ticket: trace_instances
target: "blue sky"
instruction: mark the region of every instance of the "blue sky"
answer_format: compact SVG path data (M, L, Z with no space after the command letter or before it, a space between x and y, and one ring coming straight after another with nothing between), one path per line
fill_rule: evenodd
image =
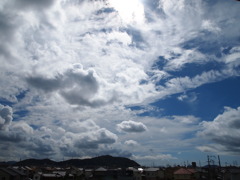
M54 160L93 157L100 155L108 155L129 157L143 165L167 165L182 164L193 161L206 165L207 155L220 156L223 162L230 164L237 161L239 164L240 140L240 41L239 2L234 0L199 1L187 0L176 1L172 0L98 0L94 1L82 0L14 0L0 2L0 72L0 161L33 158L50 158Z

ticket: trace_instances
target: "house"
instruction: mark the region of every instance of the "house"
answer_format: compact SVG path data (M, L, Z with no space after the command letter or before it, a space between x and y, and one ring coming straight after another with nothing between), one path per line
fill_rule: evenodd
M14 169L21 172L27 176L27 178L33 179L31 178L33 178L34 170L31 168L27 166L13 166L15 167L11 167Z
M34 180L62 180L60 179L69 180L73 180L74 178L75 177L71 174L67 173L64 171L54 171L50 173L41 173L41 172L34 174L33 179Z
M118 169L117 178L119 180L134 180L133 173L133 169L131 168L120 168L122 169Z
M70 171L70 173L77 177L78 176L82 176L84 174L84 170L85 169L81 168L72 167Z
M51 173L42 173L40 172L35 174L34 173L33 180L57 180L61 178L63 176Z
M224 179L229 180L239 180L240 178L240 168L234 167L230 167L223 170L225 171L222 172Z
M133 179L136 180L142 180L143 178L143 170L141 169L135 169L134 167L133 172Z
M159 180L164 179L164 171L162 169L158 168L147 168L143 170L143 174L145 175L145 179L148 180Z
M95 179L106 179L107 176L108 178L108 174L109 174L107 169L106 169L102 167L98 167L100 168L95 169L93 173L94 180Z
M197 175L197 171L195 169L183 168L179 168L178 170L174 171L173 176L174 174L174 179L177 180L196 180L198 178Z
M17 170L18 169L8 168L0 168L0 179L3 180L25 180L27 176L23 173L22 172Z
M84 172L85 178L88 179L92 178L93 176L93 169L85 169Z

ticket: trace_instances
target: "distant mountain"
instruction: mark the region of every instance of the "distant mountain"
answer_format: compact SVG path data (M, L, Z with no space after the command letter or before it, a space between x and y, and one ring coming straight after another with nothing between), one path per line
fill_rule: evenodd
M16 161L9 161L7 162L0 162L0 166L8 166L12 165L16 163Z
M57 162L47 159L25 159L27 160L23 160L16 163L13 165L20 166L53 166L57 165Z
M206 165L202 167L205 168L212 168L212 169L220 167L217 165Z
M18 162L14 165L19 166L53 166L64 167L68 166L83 167L98 167L102 166L107 167L135 167L140 166L139 164L134 161L127 158L121 157L114 157L107 155L105 156L101 156L93 158L87 159L72 159L64 161L58 162L53 161L48 159L40 159L42 160L34 159L29 159Z

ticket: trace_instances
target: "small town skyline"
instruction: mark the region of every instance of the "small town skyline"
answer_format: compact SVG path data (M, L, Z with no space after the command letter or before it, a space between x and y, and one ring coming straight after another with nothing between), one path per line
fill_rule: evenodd
M50 159L38 160L33 159L22 161L12 165L0 164L0 176L2 179L23 180L59 180L63 179L72 180L78 179L79 180L102 180L106 179L111 180L121 180L125 179L130 180L170 180L168 179L177 180L223 180L227 179L232 180L238 180L240 176L240 167L232 166L221 166L220 157L218 157L219 165L210 165L211 161L211 156L208 156L208 165L201 167L197 166L196 162L192 162L190 166L178 166L156 167L144 167L126 158L122 158L109 156L102 156L82 161L75 161L75 160L57 163L49 160Z
M101 155L93 157L88 157L76 158L78 157L72 158L74 157L66 159L64 158L61 160L55 160L48 157L44 158L33 158L35 157L29 158L24 158L26 159L19 158L19 160L8 160L0 161L0 162L5 163L9 165L11 165L22 162L34 160L41 162L42 161L49 161L53 163L66 162L73 160L89 160L98 158L102 157L106 157L121 158L132 160L137 163L140 165L138 166L147 167L178 167L176 166L183 167L192 167L193 165L197 167L217 166L220 167L227 167L231 166L236 167L240 167L239 163L236 159L231 162L222 161L220 156L218 155L207 155L206 157L206 161L194 160L191 161L187 160L176 162L171 162L164 164L157 164L153 161L148 163L149 164L142 164L136 161L130 157L119 157L108 155Z

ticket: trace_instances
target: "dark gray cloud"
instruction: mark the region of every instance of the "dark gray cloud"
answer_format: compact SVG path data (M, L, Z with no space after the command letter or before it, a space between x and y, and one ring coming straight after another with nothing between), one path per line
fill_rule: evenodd
M137 132L135 133L143 132L147 130L147 128L143 123L139 122L131 121L131 120L129 121L124 121L117 125L118 130L128 132Z
M217 150L224 152L237 153L239 154L240 146L240 135L239 131L240 113L240 107L236 108L238 109L226 108L224 113L219 115L211 122L203 122L203 126L204 130L198 134L210 140L214 143L218 145L222 148ZM215 149L212 146L211 149Z
M17 20L13 15L13 14L3 11L1 12L0 10L0 42L1 40L0 49L0 55L1 55L7 59L8 61L12 59L13 58L13 54L11 50L12 44L16 38L16 32L19 25Z
M12 113L12 108L8 106L4 106L0 104L0 130L6 129L11 123L13 118L12 119L13 111Z
M99 87L99 83L94 75L94 72L90 69L87 73L87 74L79 72L70 71L66 73L66 77L63 81L62 83L65 88L65 90L61 90L60 94L65 98L65 100L71 104L81 105L88 106L96 106L100 105L104 103L102 100L98 100L92 101L91 100L98 91Z
M11 15L3 12L0 12L0 33L1 33L0 35L2 42L8 43L5 41L3 40L9 40L14 39L13 33L15 32L16 25L14 23L13 19Z
M112 144L116 142L117 138L117 136L111 132L104 128L100 129L95 133L95 135L97 138L97 142L100 144Z
M229 121L229 128L238 129L240 129L240 117L233 117L233 119L230 123Z
M42 1L36 0L16 0L15 2L17 6L18 6L23 9L30 8L40 9L45 8L51 7L56 1L57 0L40 0Z
M0 141L3 145L6 142L18 143L23 141L27 140L27 137L21 133L17 132L7 131L0 131L0 139L1 139Z
M78 147L77 149L75 149L71 147L70 148L68 147L61 147L59 148L61 153L62 153L63 156L68 157L80 157L84 155L82 151L79 151Z
M94 97L98 92L99 88L99 82L98 82L96 73L92 70L91 69L86 71L80 68L78 67L80 66L76 66L72 69L68 70L64 73L63 74L59 74L55 77L53 78L49 78L41 76L29 76L26 80L27 83L36 88L42 90L46 92L50 92L57 91L68 103L76 105L88 106L95 107L111 102L113 100L107 101L101 98L95 100Z
M8 142L17 143L25 141L30 140L30 138L33 133L33 129L26 123L21 121L19 122L13 122L10 124L8 124L8 128L2 129L0 132L0 138L2 142ZM8 115L8 117L9 111L8 109L5 113L5 115ZM10 120L12 117L12 115L10 115Z
M58 78L54 78L50 79L51 78L37 77L31 77L27 78L27 80L28 83L36 88L44 90L46 92L50 92L58 89L59 88L60 88L61 83L59 79Z
M101 151L100 154L103 155L107 155L105 154L109 155L121 157L125 157L130 158L132 157L132 153L128 151L126 151L119 149L112 148L110 149L106 149Z
M10 127L12 128L8 131L0 131L0 141L1 145L6 146L11 146L15 147L18 146L18 150L20 151L23 149L28 158L31 157L44 157L51 155L56 154L56 148L55 150L56 145L55 141L52 139L47 139L42 137L38 137L38 135L34 134L29 134L26 129L26 127L21 127L24 125L18 125L15 127ZM11 149L7 152L4 153L10 155L11 154L15 156L17 152L13 152L16 150L15 149ZM23 156L25 155L20 155Z
M54 147L55 145L54 141L44 139L36 137L32 138L34 139L31 139L29 143L27 143L23 144L26 149L31 153L36 157L40 155L43 157L46 156L55 154L56 152Z
M226 149L233 149L238 147L239 151L240 149L240 138L238 137L237 137L230 135L221 136L221 137L209 133L208 135L210 136L213 141L226 147Z
M100 144L96 143L98 142L92 139L87 136L83 136L85 137L78 139L75 143L75 147L82 149L97 149L99 145Z
M76 139L75 142L75 147L79 148L90 149L95 149L99 147L99 145L104 144L112 144L116 142L117 140L117 136L111 132L104 128L100 129L95 132L88 134L83 135Z

